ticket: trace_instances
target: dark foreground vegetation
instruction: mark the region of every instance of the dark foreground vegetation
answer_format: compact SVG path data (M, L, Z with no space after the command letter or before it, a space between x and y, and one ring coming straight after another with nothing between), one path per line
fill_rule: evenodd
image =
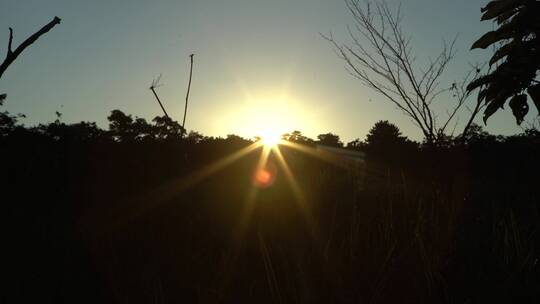
M211 138L192 133L183 139L178 124L159 117L152 124L112 111L109 130L102 130L92 123L65 124L59 121L31 128L17 125L16 118L5 112L1 114L0 137L3 243L3 303L430 303L538 303L540 299L540 217L538 185L540 134L533 130L511 137L493 137L476 126L465 140L449 140L439 145L423 145L405 139L394 125L381 121L371 130L365 142L354 141L346 148L367 151L366 163L354 166L332 163L284 146L280 147L298 183L304 199L299 202L274 154L270 158L270 166L275 165L277 176L273 186L255 192L251 176L259 157L259 149L204 179L196 177L210 165L252 143L239 137ZM311 141L297 132L287 138L312 148L319 144L340 146L339 138L329 133Z

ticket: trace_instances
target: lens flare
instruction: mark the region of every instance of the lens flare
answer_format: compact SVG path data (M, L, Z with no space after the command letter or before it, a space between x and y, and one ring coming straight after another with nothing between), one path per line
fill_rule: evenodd
M269 171L265 169L260 169L256 174L255 179L257 183L262 184L268 184L271 180L272 176L270 172Z
M253 178L253 183L256 187L261 188L267 188L273 185L276 175L276 168L270 163L268 163L265 167L257 168L254 173Z

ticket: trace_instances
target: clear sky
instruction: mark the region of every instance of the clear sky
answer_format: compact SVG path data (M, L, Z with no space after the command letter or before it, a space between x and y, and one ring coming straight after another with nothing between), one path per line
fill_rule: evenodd
M253 136L263 125L272 124L286 131L299 130L312 138L321 133L334 132L346 141L364 137L370 127L378 120L384 119L396 123L406 135L419 140L420 134L410 121L391 105L349 75L329 44L318 34L330 32L342 37L352 20L342 0L164 0L155 1L129 0L91 1L73 0L0 0L0 54L4 54L8 38L8 27L14 27L15 45L58 15L63 22L26 50L6 72L0 82L0 91L9 94L4 109L29 116L24 122L29 125L55 120L55 111L61 111L66 122L95 121L106 127L106 117L113 108L150 120L161 112L148 88L153 78L162 73L162 86L157 90L170 115L181 122L189 67L189 53L196 53L187 128L207 135L222 136L233 133L247 137ZM467 63L480 60L487 52L469 51L470 44L492 26L489 22L480 23L480 9L488 1L474 0L403 0L405 31L411 34L418 57L422 59L440 49L443 38L450 39L459 34L457 59L450 69L448 80L460 79L467 68ZM488 130L493 133L510 134L519 131L510 111L497 112L488 122ZM530 117L536 114L536 109L531 109Z

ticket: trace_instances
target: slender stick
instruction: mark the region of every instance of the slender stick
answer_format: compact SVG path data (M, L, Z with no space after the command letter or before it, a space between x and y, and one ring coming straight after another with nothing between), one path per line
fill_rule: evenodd
M185 106L184 114L183 118L182 125L183 132L187 132L185 130L185 124L187 113L188 103L190 91L191 84L192 80L193 64L193 60L194 54L191 54L190 57L190 72L188 86L186 95Z
M151 86L150 89L153 93L159 104L164 113L164 114L168 119L169 117L169 116L166 111L157 94L155 91L155 87L153 86Z

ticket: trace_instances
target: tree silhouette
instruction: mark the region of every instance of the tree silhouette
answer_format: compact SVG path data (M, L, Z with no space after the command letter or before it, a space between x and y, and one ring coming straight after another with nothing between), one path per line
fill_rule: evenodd
M389 122L385 120L376 122L374 126L371 128L366 136L366 143L368 147L378 146L397 143L398 144L404 143L406 141L406 137L402 135L401 131L399 129L396 125Z
M405 136L404 137L397 126L387 121L378 121L369 131L366 136L365 145L365 149L368 153L369 158L387 162L390 161L395 161L401 158L406 158L408 154L416 148L416 144L411 141Z
M319 144L327 146L336 147L343 147L343 143L341 141L339 136L332 133L327 133L325 134L321 134L317 136L318 141L316 142Z
M113 110L107 118L109 122L109 129L114 139L120 141L124 142L129 141L134 141L138 136L142 136L140 130L135 129L133 125L134 121L131 115L127 115L119 110ZM139 121L139 126L143 122Z
M71 124L65 124L58 119L49 124L41 124L37 127L35 129L39 134L56 141L67 143L100 142L108 140L107 132L98 127L95 122L82 122Z
M356 139L348 143L346 147L350 149L357 150L363 150L365 147L365 143L359 139Z
M197 144L201 142L205 139L205 136L198 132L194 131L190 131L185 139L189 144Z
M180 139L184 133L180 124L167 116L157 116L151 121L155 124L149 124L145 119L137 117L134 120L131 115L127 115L119 110L113 110L108 118L109 122L109 128L112 135L115 140L123 142L139 141L144 140L167 140Z
M339 57L345 61L347 70L350 74L358 79L365 85L380 94L394 105L412 120L421 130L425 137L427 142L435 142L439 137L443 137L449 127L457 122L457 115L468 99L470 92L465 89L467 83L478 76L481 69L476 66L468 72L461 81L456 81L446 86L441 86L440 81L455 54L455 38L452 42L443 44L441 52L427 62L425 67L420 66L416 60L411 43L411 37L405 33L402 27L403 18L399 7L394 13L385 1L377 1L345 0L346 4L354 19L354 26L347 29L352 42L343 44L336 41L331 34L323 37L330 41L336 49ZM435 104L446 92L449 99L455 99L455 103L446 107L446 117L440 114Z
M472 124L468 133L466 137L463 138L465 143L471 145L469 144L484 143L493 143L497 141L497 137L491 134L490 134L483 129L483 127L477 124Z
M314 144L314 140L308 137L303 135L300 131L296 130L295 131L283 135L283 139L292 142L305 145L310 145Z
M490 66L498 64L492 72L473 81L468 85L467 90L471 91L479 88L478 104L485 102L486 106L483 118L484 122L499 109L503 108L507 100L510 99L509 104L518 125L522 122L529 109L526 92L527 92L540 112L540 85L537 74L540 69L540 2L533 0L499 0L490 2L482 9L483 15L481 20L494 20L499 28L485 34L472 45L471 49L480 48L484 49L490 46L497 45L496 50L489 62Z
M397 125L381 120L372 127L364 142L355 139L348 148L369 150L366 158L336 163L334 158L320 158L285 145L279 148L287 166L279 166L276 153L269 154L269 170L275 164L275 184L263 190L252 188L253 171L260 160L260 148L229 162L231 156L254 143L233 134L225 138L205 137L195 131L178 141L178 124L162 116L152 122L115 110L109 116L111 130L103 130L91 122L67 124L59 120L33 128L17 124L17 117L5 112L7 119L0 122L0 155L5 161L0 176L3 224L12 228L3 235L8 262L2 270L9 277L5 303L36 302L112 303L124 299L129 303L176 302L272 303L278 299L268 282L275 282L282 302L315 303L400 303L464 303L473 299L500 298L490 303L509 303L517 296L526 303L539 303L537 265L534 257L539 256L537 233L540 229L537 208L538 204L537 181L540 136L537 131L503 138L490 135L473 123L465 146L439 146L435 149L422 149L402 135ZM341 146L338 135L329 133L318 136L319 142ZM231 241L245 215L249 213L249 225L242 221L241 248ZM304 143L314 142L297 130L284 138ZM374 277L387 282L374 289L368 284ZM111 290L110 278L114 278L115 288ZM307 214L314 219L306 226Z
M169 116L157 116L152 120L155 124L153 127L153 136L158 139L181 139L184 133L184 130L180 124L176 121L172 120Z
M3 137L9 135L15 128L18 122L18 116L12 115L8 112L6 111L2 111L4 112L0 112L0 137Z
M8 135L12 133L15 129L17 127L19 118L22 118L27 117L23 114L13 115L11 114L7 111L3 111L1 112L0 113L0 137L3 137ZM3 104L5 100L6 94L1 94L0 97L0 106L3 106Z

